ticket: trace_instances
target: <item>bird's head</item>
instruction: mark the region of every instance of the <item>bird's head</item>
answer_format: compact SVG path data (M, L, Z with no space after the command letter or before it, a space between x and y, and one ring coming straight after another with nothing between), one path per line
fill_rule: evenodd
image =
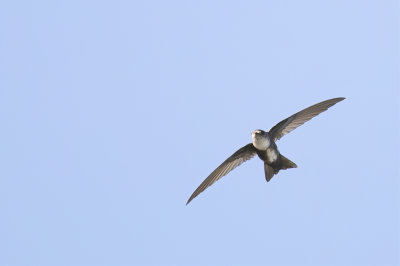
M270 146L271 142L269 137L268 132L262 131L264 130L257 129L252 132L252 142L256 149L261 150L265 150Z

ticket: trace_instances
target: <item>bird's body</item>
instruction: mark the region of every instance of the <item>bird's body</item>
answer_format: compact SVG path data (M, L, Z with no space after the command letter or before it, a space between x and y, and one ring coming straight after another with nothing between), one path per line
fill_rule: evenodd
M283 169L294 168L298 166L289 160L280 153L275 142L269 132L266 132L259 129L252 132L252 144L255 148L257 154L260 159L264 161L264 166L265 176L268 183L273 176L279 172L279 170Z
M252 133L252 143L255 148L260 159L269 164L273 164L277 161L280 154L275 143L271 138L268 132L258 129L259 130L254 130Z
M267 132L259 129L252 132L252 142L243 147L237 151L227 159L208 176L193 193L187 202L188 203L199 194L216 181L242 163L250 159L256 155L264 162L264 167L265 177L268 183L273 176L281 170L291 168L295 168L298 166L280 153L275 142L296 128L319 114L340 101L344 100L346 98L335 98L324 101L309 107L281 121Z

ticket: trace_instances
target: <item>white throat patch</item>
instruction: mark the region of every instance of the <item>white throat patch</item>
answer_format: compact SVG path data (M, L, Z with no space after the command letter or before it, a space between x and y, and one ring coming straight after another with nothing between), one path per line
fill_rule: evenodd
M256 136L252 136L252 142L256 149L261 150L265 150L270 146L270 142L268 138L269 137L257 135Z

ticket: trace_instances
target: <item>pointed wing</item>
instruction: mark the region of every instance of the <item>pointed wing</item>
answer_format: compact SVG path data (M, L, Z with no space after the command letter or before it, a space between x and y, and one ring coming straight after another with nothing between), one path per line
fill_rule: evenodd
M282 137L303 124L319 114L325 111L336 103L341 101L346 98L341 97L339 98L335 98L318 103L307 108L287 118L280 122L272 128L271 128L269 132L275 142Z
M193 193L190 197L186 204L186 205L193 199L219 179L227 174L232 170L244 162L254 157L257 151L256 150L252 143L250 143L237 151L227 159L208 176Z

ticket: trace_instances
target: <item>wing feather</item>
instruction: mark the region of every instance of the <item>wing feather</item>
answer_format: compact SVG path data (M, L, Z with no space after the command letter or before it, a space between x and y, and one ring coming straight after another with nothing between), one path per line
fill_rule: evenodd
M251 142L237 151L233 154L227 159L210 174L199 186L193 193L190 197L186 204L187 204L207 188L241 164L255 156L256 152L257 152L255 148Z
M339 98L335 98L318 103L307 108L283 120L276 125L272 128L271 128L269 132L274 140L275 141L279 140L282 137L295 129L311 119L321 113L325 111L329 108L337 103L345 99L345 98L341 97Z

